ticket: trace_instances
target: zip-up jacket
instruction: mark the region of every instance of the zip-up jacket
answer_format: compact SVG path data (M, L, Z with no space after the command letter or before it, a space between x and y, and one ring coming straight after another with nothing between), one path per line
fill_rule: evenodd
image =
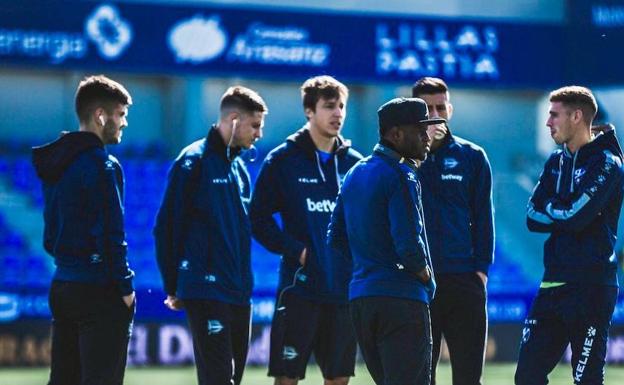
M345 260L353 260L353 273L349 289L349 299L353 300L360 297L385 296L409 299L429 303L435 293L435 281L433 277L426 283L420 282L417 273L427 266L432 267L428 249L425 226L420 197L421 192L415 165L405 159L385 144L381 143L375 146L373 154L357 163L347 174L339 194L328 232L328 244Z
M494 233L492 199L492 182L491 171L488 159L483 149L473 143L449 133L439 148L434 152L430 153L419 169L419 178L423 187L422 196L431 256L436 273L458 273L480 271L486 273L493 261L494 243Z
M527 224L530 231L551 233L544 245L544 281L553 282L584 283L617 286L617 260L614 252L619 214L622 202L624 182L622 164L622 151L613 130L600 134L593 140L572 154L565 148L556 150L548 159L528 204L527 213Z
M238 149L232 149L233 160L229 161L226 146L217 129L213 127L206 138L195 142L184 148L170 169L166 191L156 219L154 233L156 244L156 255L166 294L176 296L181 299L205 299L240 305L249 305L253 284L250 260L251 232L247 213L251 193L250 178L243 162L238 156Z
M44 204L44 232L43 241L45 250L54 258L56 267L53 280L88 283L99 285L115 284L121 295L127 295L133 292L133 282L134 272L129 268L126 257L127 247L124 226L124 180L122 168L116 158L109 154L98 136L90 132L71 132L63 135L55 141L42 146L33 148L32 157L34 166L43 186Z
M336 303L347 302L348 283L351 271L350 265L339 259L335 259L326 245L327 228L341 181L344 175L362 156L350 147L350 143L339 137L331 157L326 163L321 162L308 129L304 127L287 138L286 142L271 151L265 159L256 182L250 212L254 236L267 250L282 255L278 291L294 284L290 290L294 293L311 300ZM300 270L299 258L304 248L308 248L305 266ZM273 217L273 213L279 213L281 220L281 228Z

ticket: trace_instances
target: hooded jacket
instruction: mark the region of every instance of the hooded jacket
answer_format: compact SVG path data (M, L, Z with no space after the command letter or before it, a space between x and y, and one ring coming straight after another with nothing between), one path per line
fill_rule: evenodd
M250 178L243 161L237 156L240 149L233 149L228 160L227 148L217 129L213 127L206 138L196 141L182 150L169 171L168 183L161 206L157 215L154 231L157 259L166 294L176 296L181 299L199 299L212 300L239 305L249 305L253 286L250 258L251 232L248 216L248 207L251 193Z
M44 232L43 241L45 250L54 258L56 268L53 280L80 282L103 285L113 283L117 285L121 295L127 295L133 292L133 271L129 269L126 257L127 247L125 238L123 205L124 195L124 180L122 168L117 159L108 153L101 140L92 132L72 132L63 135L55 141L39 147L33 147L32 160L38 176L42 180L44 200Z
M595 284L617 286L617 261L614 251L624 184L622 164L622 151L613 130L599 134L595 139L581 147L574 155L565 148L556 150L548 159L539 180L529 201L527 211L527 224L530 231L551 233L544 245L544 281Z
M332 255L326 244L327 229L341 182L345 174L362 156L350 147L350 142L338 137L332 156L324 165L320 160L308 128L304 127L287 138L286 142L271 151L264 161L256 182L250 213L253 233L256 238L267 250L282 255L278 288L280 293L284 288L294 284L292 292L308 299L324 302L341 303L347 302L348 283L351 270L350 265ZM304 247L308 249L305 266L300 270L299 258ZM273 217L273 213L279 213L281 218L281 228Z
M473 143L449 133L435 152L430 153L419 169L419 178L423 187L422 197L428 233L428 240L431 252L431 256L436 273L458 273L480 271L486 273L493 261L494 245L494 233L492 199L492 181L490 165L484 150Z
M433 275L427 283L421 282L417 274L427 266L433 271L429 253L422 205L420 200L421 188L415 165L403 158L387 144L381 143L376 145L373 154L357 163L348 173L341 189L328 231L328 244L341 256L346 260L353 261L353 274L350 284L349 299L353 300L360 297L383 296L408 299L429 303L433 297L435 290L435 281Z

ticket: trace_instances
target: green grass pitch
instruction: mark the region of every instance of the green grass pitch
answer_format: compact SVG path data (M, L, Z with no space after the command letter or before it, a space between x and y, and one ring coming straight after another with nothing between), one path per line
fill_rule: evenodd
M194 367L170 368L145 367L147 368L129 368L126 372L125 385L189 385L196 384ZM13 385L41 385L47 382L48 368L31 368L13 369L1 368L0 373L0 384ZM497 364L487 363L483 381L484 385L512 385L515 364ZM272 380L266 377L266 367L248 367L243 378L242 385L272 385ZM550 376L550 385L572 385L571 369L568 365L559 365ZM624 366L607 366L605 384L624 384ZM374 385L364 365L359 365L356 370L356 376L350 381L350 385ZM316 367L311 365L308 369L306 379L300 382L300 384L321 385L322 381L320 373ZM443 385L451 385L450 368L448 364L442 364L438 371L438 384Z

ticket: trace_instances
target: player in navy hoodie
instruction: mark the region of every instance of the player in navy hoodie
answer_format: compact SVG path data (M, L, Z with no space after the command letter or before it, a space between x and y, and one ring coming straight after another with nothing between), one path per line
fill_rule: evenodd
M348 91L343 84L328 76L319 76L307 80L301 87L304 111L308 122L303 128L287 138L286 142L270 152L264 162L255 186L250 212L254 236L267 249L282 256L278 292L272 330L269 375L276 377L275 384L295 384L304 377L308 360L313 350L327 384L346 384L354 372L356 343L349 320L347 298L347 286L351 271L350 263L335 258L326 247L326 231L343 176L361 157L340 134L346 115ZM281 229L273 217L276 212L280 214L282 225Z
M251 232L248 216L248 208L251 192L250 179L243 161L238 156L241 150L250 148L262 135L264 117L268 110L264 101L257 93L245 87L235 86L226 90L221 99L219 122L211 127L206 138L193 142L182 151L171 168L167 188L156 221L155 234L157 259L167 296L164 303L171 310L185 309L193 337L193 344L199 385L240 384L245 366L249 340L253 279L250 260Z
M444 334L451 360L454 385L477 385L481 383L487 330L486 287L488 268L493 261L494 243L494 233L492 199L492 180L489 162L483 149L473 143L452 134L447 124L428 126L432 140L430 153L419 169L419 177L423 186L423 204L428 232L428 238L437 286L436 298L431 302L431 323L433 339L432 384L436 383L436 368L440 355L441 339ZM440 117L450 121L453 111L448 87L442 79L427 77L417 80L412 89L412 96L424 99L431 117Z
M123 129L127 126L128 106L132 104L131 96L121 84L101 75L85 78L78 86L75 101L80 127L78 132L65 133L56 141L33 149L33 162L38 175L42 179L44 196L44 248L54 259L56 267L49 295L49 301L52 314L52 336L50 385L107 384L119 385L123 383L127 351L134 311L133 271L129 269L126 257L127 245L125 240L123 202L124 196L124 180L121 165L106 149L105 145L120 143Z
M515 380L518 385L540 385L548 383L547 376L560 360L569 343L572 351L571 363L574 384L603 384L608 332L618 293L617 262L614 247L623 195L624 182L622 165L623 155L612 126L604 126L597 130L590 129L597 110L595 99L589 88L570 86L553 91L550 95L550 115L546 124L554 141L564 147L555 151L547 161L527 207L527 223L530 231L550 233L544 245L544 262L545 270L542 283L525 322Z

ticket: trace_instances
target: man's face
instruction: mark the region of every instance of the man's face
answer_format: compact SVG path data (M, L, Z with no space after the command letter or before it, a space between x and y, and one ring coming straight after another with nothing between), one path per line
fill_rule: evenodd
M569 142L575 134L575 131L572 124L572 111L564 106L561 102L550 102L549 117L546 123L547 127L549 127L551 136L555 142L559 145Z
M311 130L315 130L319 134L327 138L333 138L339 135L345 119L346 117L346 104L347 102L341 94L339 97L331 99L325 99L321 98L317 101L316 106L314 111L308 108L305 112L309 122Z
M430 149L431 138L430 137L426 125L421 123L413 124L401 126L400 129L403 133L402 138L402 142L399 149L402 155L408 158L424 161Z
M430 118L443 118L448 121L450 120L452 116L453 108L449 101L449 97L448 93L444 92L443 93L429 94L424 94L417 96L426 102L428 109ZM432 125L428 126L428 130L430 137L434 140L441 140L446 136L448 129L445 124L440 124L436 125Z
M112 114L108 114L105 109L101 119L104 121L101 138L105 145L112 144L120 144L123 133L123 129L128 125L127 119L128 109L127 105L118 104L112 111Z
M256 111L249 113L242 113L238 115L238 119L233 119L233 134L232 145L235 147L240 147L248 150L255 142L263 136L264 116L266 115L262 112Z

